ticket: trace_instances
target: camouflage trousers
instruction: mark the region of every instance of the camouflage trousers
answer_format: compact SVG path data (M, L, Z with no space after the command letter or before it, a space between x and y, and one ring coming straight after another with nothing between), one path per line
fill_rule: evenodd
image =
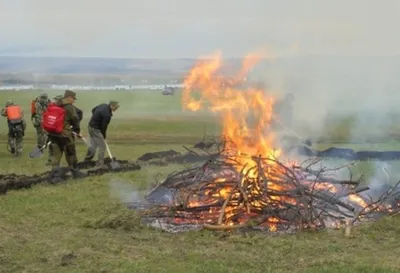
M37 137L37 146L38 148L42 148L49 140L47 135L45 131L39 126L35 126ZM51 145L49 145L48 150L49 155L47 164L51 164L51 158L53 154L53 149Z
M20 154L22 151L23 147L23 143L25 127L23 122L14 123L10 122L8 124L9 129L8 138L8 146L12 154L16 154L14 153Z
M88 148L85 160L92 160L94 157L96 153L97 147L99 150L97 161L98 166L99 165L103 165L104 163L104 156L106 148L105 141L103 136L99 129L95 129L89 126L88 128L88 132L90 137L90 147Z
M67 137L57 136L50 135L49 138L51 142L51 144L48 151L52 150L51 163L54 169L60 166L60 162L63 155L64 154L69 167L72 169L77 169L77 159L75 143L74 137L72 135Z
M41 126L35 126L37 138L37 144L38 148L43 147L45 144L47 137L46 133L45 132Z
M8 143L10 148L10 152L13 154L17 153L18 154L22 153L23 147L23 136L15 137L9 136L8 139Z

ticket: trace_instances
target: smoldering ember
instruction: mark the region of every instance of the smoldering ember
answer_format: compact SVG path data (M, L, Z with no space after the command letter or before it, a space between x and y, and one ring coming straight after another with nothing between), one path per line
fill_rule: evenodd
M173 232L204 228L213 230L256 229L271 232L292 232L304 229L314 230L346 226L348 232L353 225L398 212L400 208L400 184L382 186L378 189L369 189L362 177L353 178L350 172L348 179L339 179L337 174L349 168L352 163L334 168L324 167L318 158L308 159L301 163L285 158L284 150L277 148L278 142L271 126L275 118L272 113L275 98L256 88L249 88L244 91L235 88L235 79L240 81L257 61L257 55L251 55L244 61L243 68L234 79L227 79L217 72L221 67L219 55L208 61L199 62L186 77L182 99L184 109L195 111L206 108L217 113L222 119L222 138L216 140L213 146L217 149L205 162L171 174L148 193L145 202L127 204L132 208L138 209L141 213L143 221L149 225Z

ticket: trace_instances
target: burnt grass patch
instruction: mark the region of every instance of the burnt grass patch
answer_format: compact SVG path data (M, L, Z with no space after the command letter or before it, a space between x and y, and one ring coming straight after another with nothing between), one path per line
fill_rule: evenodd
M62 167L54 171L48 171L40 174L28 175L20 175L12 173L10 174L0 175L0 194L6 194L8 191L13 190L26 189L41 183L53 183L55 175L58 179L58 183L64 183L73 178L68 167ZM81 175L80 179L88 177L99 176L109 173L127 172L140 170L142 166L126 160L122 160L114 159L120 166L117 168L112 168L110 158L106 158L105 161L106 168L93 168L97 165L95 161L85 161L77 163Z
M146 163L150 165L159 166L165 166L169 164L176 164L195 163L217 158L220 152L221 144L214 141L202 141L197 143L191 148L184 147L187 152L183 153L170 149L170 150L154 152L148 152L139 157L138 161L142 163ZM371 160L386 161L400 160L400 151L374 151L368 150L362 151L358 151L348 148L331 147L324 150L317 150L308 145L296 145L283 149L287 152L290 153L294 152L299 155L307 157L334 159L341 159L353 161L367 161Z

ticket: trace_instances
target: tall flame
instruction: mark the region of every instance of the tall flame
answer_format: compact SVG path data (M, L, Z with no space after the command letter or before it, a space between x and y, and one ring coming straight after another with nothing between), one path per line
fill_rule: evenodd
M225 77L219 73L222 66L221 55L222 54L218 53L209 59L199 61L191 70L188 74L184 82L184 88L182 96L182 103L184 108L193 111L197 111L205 108L221 114L223 125L222 132L225 137L231 141L227 144L227 148L236 150L240 154L270 156L279 156L280 150L274 151L273 147L274 135L269 130L272 117L272 109L274 102L274 98L268 95L262 90L250 87L244 90L234 86L243 81L255 64L260 60L261 56L257 54L251 54L245 57L241 69L235 77ZM250 159L243 159L237 158L244 163L250 163Z

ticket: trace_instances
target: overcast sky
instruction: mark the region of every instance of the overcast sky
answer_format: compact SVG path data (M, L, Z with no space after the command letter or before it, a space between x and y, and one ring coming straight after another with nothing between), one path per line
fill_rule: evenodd
M112 57L194 57L212 52L219 49L226 56L241 56L254 49L267 48L276 55L302 55L311 54L334 55L392 55L400 53L400 37L398 29L400 25L400 0L241 0L61 0L0 0L0 48L4 54L14 48L14 52L28 48L29 52L41 55L95 56Z

